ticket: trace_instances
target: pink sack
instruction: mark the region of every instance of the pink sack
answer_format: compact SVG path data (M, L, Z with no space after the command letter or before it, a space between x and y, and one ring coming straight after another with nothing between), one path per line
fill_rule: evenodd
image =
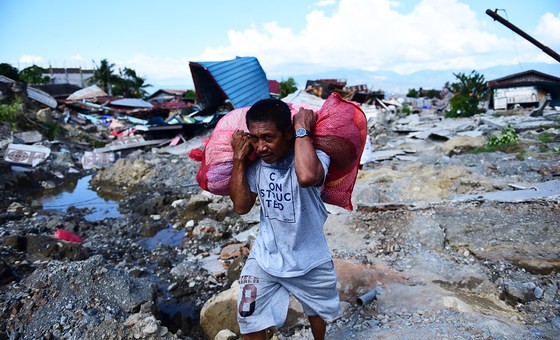
M339 206L348 210L352 210L351 196L357 175L360 158L364 148L367 134L367 122L363 111L355 104L345 100L337 93L332 93L317 112L318 117L316 125L312 133L315 147L327 153L332 160L328 170L326 181L321 194L322 200L327 203ZM250 107L245 107L231 111L220 119L207 142L203 147L202 160L196 178L201 188L218 195L229 195L229 187L232 170L233 150L231 146L231 136L237 129L248 131L245 120L245 115ZM304 105L287 103L293 115L298 111L300 107L309 108Z

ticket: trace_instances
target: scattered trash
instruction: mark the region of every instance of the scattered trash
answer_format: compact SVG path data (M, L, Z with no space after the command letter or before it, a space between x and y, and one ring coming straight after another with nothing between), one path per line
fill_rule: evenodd
M81 244L83 241L79 236L71 232L64 230L60 229L54 232L54 237L55 237L61 240L70 242L75 243Z

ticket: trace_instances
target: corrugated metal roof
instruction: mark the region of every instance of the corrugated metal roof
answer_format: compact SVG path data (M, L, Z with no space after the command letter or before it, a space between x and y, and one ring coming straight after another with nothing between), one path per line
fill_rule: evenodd
M152 108L153 106L152 104L141 99L135 98L124 98L116 100L110 102L112 103L110 104L120 106L135 107L148 108Z
M238 57L235 59L226 61L210 62L190 62L189 64L199 100L203 103L205 107L220 106L227 97L235 108L251 106L259 100L270 97L268 82L264 71L255 57Z

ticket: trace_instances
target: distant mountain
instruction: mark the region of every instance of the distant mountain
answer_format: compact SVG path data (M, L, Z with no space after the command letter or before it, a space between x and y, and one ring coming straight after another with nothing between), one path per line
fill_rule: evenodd
M366 84L371 90L383 90L387 94L406 94L411 87L417 89L421 87L424 89L442 89L446 82L454 83L456 80L454 73L461 73L469 74L473 69L447 70L442 71L432 70L426 70L404 75L390 71L379 71L373 72L356 69L339 69L322 72L296 75L292 76L296 82L299 88L303 88L308 80L325 79L343 79L347 81L347 85L355 85ZM560 77L560 63L553 64L541 63L532 63L517 65L497 66L485 69L476 69L477 72L483 75L487 81L505 76L530 70L535 70L555 76Z

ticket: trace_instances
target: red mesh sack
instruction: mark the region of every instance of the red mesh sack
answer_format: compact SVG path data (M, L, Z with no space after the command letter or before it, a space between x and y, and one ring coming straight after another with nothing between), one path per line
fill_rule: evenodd
M228 113L218 121L210 137L203 146L201 165L197 173L196 179L202 189L218 195L229 195L229 187L233 164L233 150L231 146L231 141L233 133L237 130L249 131L246 125L245 116L250 107L244 107L232 111Z
M324 202L342 207L348 210L353 210L351 198L359 167L359 162L365 146L367 131L367 121L365 115L359 106L349 101L344 100L336 91L330 95L322 106L317 112L318 118L312 134L315 147L330 155L331 160L321 197Z
M352 210L351 197L358 171L360 158L364 148L367 131L367 123L364 113L357 105L345 100L337 93L332 93L317 112L318 118L312 133L314 146L329 155L331 160L321 197L324 202L342 207L348 210ZM203 189L218 195L229 195L229 186L232 170L233 151L231 145L231 136L237 129L248 131L245 120L245 115L250 107L246 107L233 110L220 119L206 144L202 156L202 162L196 177L198 183ZM309 108L307 105L287 103L293 115L298 111L300 107Z

